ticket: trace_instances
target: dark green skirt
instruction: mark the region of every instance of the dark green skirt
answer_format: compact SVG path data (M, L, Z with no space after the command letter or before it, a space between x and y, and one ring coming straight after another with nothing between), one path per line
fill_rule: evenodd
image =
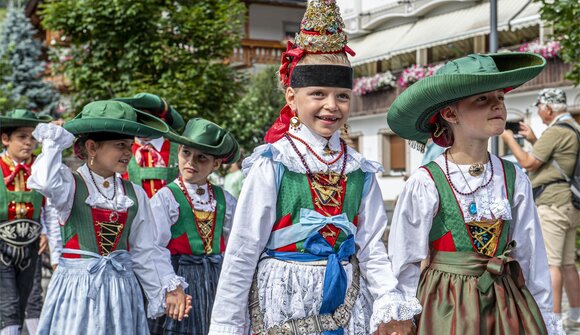
M418 290L418 298L424 308L418 323L418 334L455 334L478 335L504 334L509 335L522 334L531 335L547 333L541 313L533 297L525 285L519 264L505 253L501 256L492 258L472 252L434 252L429 267L422 272Z

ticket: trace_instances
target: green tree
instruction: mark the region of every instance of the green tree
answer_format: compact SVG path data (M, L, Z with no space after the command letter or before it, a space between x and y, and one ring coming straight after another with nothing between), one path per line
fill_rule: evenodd
M60 96L50 83L43 81L43 76L45 69L45 62L41 59L43 51L41 42L33 37L37 32L24 12L24 8L11 4L8 8L8 12L0 34L0 59L7 68L3 77L4 81L4 91L11 93L13 100L20 101L24 98L28 100L27 108L34 111L49 113L56 109Z
M542 20L550 23L553 27L553 34L556 39L560 41L561 47L561 56L564 62L573 65L572 70L566 74L566 78L572 81L576 85L580 84L580 24L577 23L580 16L580 2L577 0L561 0L557 1L549 0L533 0L542 3L542 7L540 11Z
M57 41L53 58L55 72L64 74L71 82L70 90L73 94L73 106L76 110L89 101L129 95L143 91L157 94L166 98L186 119L195 116L207 117L218 122L224 119L239 95L240 85L236 72L225 61L240 41L243 28L245 6L237 0L189 0L183 1L161 0L50 0L43 5L42 15L44 28L62 32L64 43Z
M250 152L256 146L263 143L263 139L266 132L278 116L281 109L285 104L284 95L278 87L278 82L277 67L271 66L249 79L246 92L242 99L235 105L229 116L223 124L226 128L232 132L246 153Z

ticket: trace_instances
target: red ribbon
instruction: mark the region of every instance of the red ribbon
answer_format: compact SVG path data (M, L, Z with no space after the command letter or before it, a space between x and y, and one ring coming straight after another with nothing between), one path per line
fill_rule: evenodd
M294 116L294 114L289 106L285 105L280 112L279 116L267 132L264 139L267 143L274 143L283 137L285 133L289 130L290 119Z
M21 164L17 164L15 167L14 171L8 176L4 178L4 181L5 185L8 185L13 182L13 181L18 173L23 170L29 175L30 175L31 169L27 165Z

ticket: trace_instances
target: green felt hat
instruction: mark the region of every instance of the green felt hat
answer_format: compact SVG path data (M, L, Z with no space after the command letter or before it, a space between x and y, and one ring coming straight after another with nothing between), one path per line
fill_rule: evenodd
M184 128L185 122L181 115L174 109L162 98L156 95L148 93L140 93L130 98L116 98L112 100L124 102L141 111L150 113L157 117L161 118L163 120L175 131L179 131Z
M141 137L150 137L154 138L163 136L169 131L169 127L159 118L135 109L129 105L119 101L108 100L89 102L75 118L65 123L63 127L68 131L76 135L92 133L105 132L122 134Z
M17 109L7 113L6 115L0 117L0 128L7 128L30 127L36 127L37 124L50 122L52 119L52 117L45 115L39 115L36 113L23 109Z
M387 123L394 132L403 138L425 144L435 128L432 119L439 110L453 103L474 95L502 89L507 91L517 87L537 76L542 70L546 63L545 59L537 54L527 53L506 52L497 54L474 54L448 62L433 75L420 80L408 88L399 95L387 111Z
M214 123L202 118L195 118L189 120L182 135L171 133L166 134L165 137L172 141L198 150L202 152L223 160L225 164L235 162L240 158L239 145L231 133Z

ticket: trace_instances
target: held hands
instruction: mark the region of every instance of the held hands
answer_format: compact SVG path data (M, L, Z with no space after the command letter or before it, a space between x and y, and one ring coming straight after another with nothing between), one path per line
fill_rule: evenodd
M416 327L413 321L414 320L410 320L400 321L393 320L387 323L381 323L378 328L374 335L412 335L416 334Z
M167 316L180 321L185 317L189 317L189 313L192 307L191 304L191 296L185 294L182 287L179 286L174 290L166 293L166 310L165 312Z

